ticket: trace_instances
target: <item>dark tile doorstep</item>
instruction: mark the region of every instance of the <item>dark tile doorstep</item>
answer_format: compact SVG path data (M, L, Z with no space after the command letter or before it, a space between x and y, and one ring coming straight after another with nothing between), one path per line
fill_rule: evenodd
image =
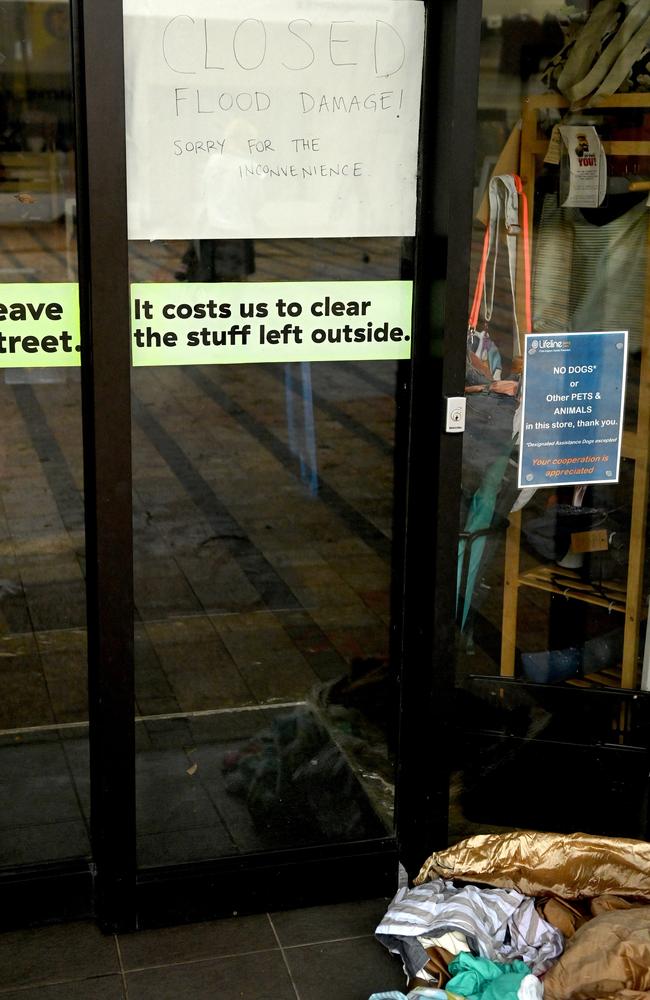
M147 931L130 935L104 936L91 924L69 924L0 934L0 1000L125 1000L128 991L128 1000L204 1000L218 998L225 1000L326 1000L367 1000L373 992L404 987L404 977L399 964L371 936L388 903L384 898Z

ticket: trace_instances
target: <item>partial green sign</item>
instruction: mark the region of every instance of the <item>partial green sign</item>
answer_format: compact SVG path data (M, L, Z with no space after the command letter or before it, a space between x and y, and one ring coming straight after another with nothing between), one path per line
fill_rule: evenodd
M78 284L68 283L15 283L0 285L0 368L76 367L80 365L80 332Z
M132 310L132 358L134 366L258 363L262 362L391 360L410 358L411 343L412 281L371 281L211 283L136 283L131 286Z

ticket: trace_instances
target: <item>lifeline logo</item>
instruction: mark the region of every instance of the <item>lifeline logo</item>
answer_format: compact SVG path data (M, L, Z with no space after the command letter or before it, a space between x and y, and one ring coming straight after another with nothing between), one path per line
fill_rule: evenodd
M539 340L534 338L530 343L528 354L534 354L538 351L542 353L560 351L568 351L571 347L571 341L565 340L556 340L549 338Z

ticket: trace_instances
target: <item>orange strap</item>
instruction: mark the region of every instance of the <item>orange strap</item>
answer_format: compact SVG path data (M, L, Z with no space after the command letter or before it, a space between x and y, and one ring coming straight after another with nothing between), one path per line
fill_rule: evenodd
M472 306L469 319L469 325L470 329L475 330L478 324L480 309L480 304L484 288L488 257L490 246L490 234L488 225L485 231L483 245L481 262L479 268Z

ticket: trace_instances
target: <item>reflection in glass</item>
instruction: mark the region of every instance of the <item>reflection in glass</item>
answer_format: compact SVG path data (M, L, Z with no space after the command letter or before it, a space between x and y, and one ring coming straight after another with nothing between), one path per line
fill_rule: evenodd
M266 849L381 837L392 829L394 676L388 658L388 637L396 362L144 367L133 371L136 612L136 676L138 707L138 844L140 864L149 865ZM130 243L132 281L310 280L408 277L410 247L395 239L277 240Z
M0 866L57 860L88 854L87 731L83 485L79 377L74 369L6 367L7 356L0 371L0 465L3 474L0 489L0 795L3 804L0 828ZM67 282L76 280L75 191L69 9L66 3L12 2L0 7L1 76L0 183L0 302L11 304L16 283Z

